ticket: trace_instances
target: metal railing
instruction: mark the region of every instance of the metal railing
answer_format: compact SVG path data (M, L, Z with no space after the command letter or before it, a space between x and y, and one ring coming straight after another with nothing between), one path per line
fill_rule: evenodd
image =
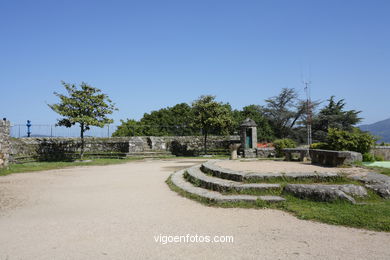
M69 128L60 126L57 126L53 124L32 124L30 128L30 133L31 131L30 137L80 137L80 127L76 126L73 126ZM84 136L89 137L111 137L112 133L116 130L117 126L115 125L107 125L102 128L96 127L92 127L84 133ZM13 124L10 129L10 133L11 137L19 138L28 137L28 127L24 124Z
M11 126L10 133L11 137L20 138L28 137L29 135L28 131L30 131L30 137L80 137L80 127L76 125L69 128L62 126L57 126L54 124L31 124L29 128L26 124L12 124ZM202 133L201 129L189 126L181 125L140 125L128 126L122 131L118 131L125 136L201 136ZM90 127L90 129L84 132L84 137L99 137L103 138L112 137L112 134L118 129L118 125L110 124L112 125L107 125L102 128L96 127ZM237 130L231 130L231 135L237 135L239 131ZM216 133L211 133L208 135L219 135Z

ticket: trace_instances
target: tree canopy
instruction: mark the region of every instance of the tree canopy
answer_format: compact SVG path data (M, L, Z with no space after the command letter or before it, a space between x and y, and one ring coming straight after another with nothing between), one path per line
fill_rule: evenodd
M204 137L204 151L207 155L207 138L209 134L216 133L228 134L230 126L233 124L233 116L231 110L230 104L225 104L215 101L215 96L207 95L200 97L192 103L194 114L194 125L200 128Z
M313 139L318 142L322 142L326 140L328 134L328 130L331 128L348 131L352 131L355 125L361 121L359 115L362 111L350 110L345 110L346 103L344 99L336 101L334 96L332 96L327 100L328 104L320 110L318 114L313 117L313 128L312 126L313 134Z
M358 115L361 111L345 110L345 100L336 101L332 95L326 105L317 112L317 107L322 103L318 101L313 101L308 104L307 100L300 99L295 89L284 88L278 95L265 99L265 106L253 104L239 109L232 110L230 104L217 102L214 96L202 96L191 104L182 103L145 114L139 121L129 119L121 124L113 135L117 136L150 135L154 136L171 135L214 135L239 134L239 127L243 120L250 118L256 121L258 141L272 141L276 139L290 138L299 143L305 143L307 139L307 110L309 104L312 112L312 122L313 140L317 142L326 140L329 128L333 128L352 132L354 126L361 120Z
M67 95L62 94L55 92L54 93L61 101L57 104L47 105L58 114L63 117L59 119L57 125L61 126L70 127L78 123L80 127L80 135L82 142L81 152L80 156L82 159L84 152L84 132L90 129L90 126L102 127L113 122L113 120L107 117L115 110L117 110L112 102L106 94L101 93L101 90L93 87L84 82L80 83L80 88L73 84L62 82L62 84L67 92Z
M270 123L276 138L285 138L290 136L292 128L295 126L299 119L305 112L305 107L304 102L298 99L298 95L295 89L287 88L283 88L280 94L265 100L266 104L264 108L264 113Z

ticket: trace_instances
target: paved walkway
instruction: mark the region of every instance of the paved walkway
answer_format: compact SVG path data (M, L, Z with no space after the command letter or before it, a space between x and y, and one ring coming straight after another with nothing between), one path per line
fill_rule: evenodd
M170 190L164 182L171 172L177 169L196 164L196 160L138 161L120 165L88 167L11 175L0 177L0 259L178 259L336 259L390 259L390 233L375 232L329 225L300 220L284 212L275 210L237 209L228 209L207 207L178 195ZM164 245L155 241L153 236L166 235L227 235L234 236L234 243L172 243Z

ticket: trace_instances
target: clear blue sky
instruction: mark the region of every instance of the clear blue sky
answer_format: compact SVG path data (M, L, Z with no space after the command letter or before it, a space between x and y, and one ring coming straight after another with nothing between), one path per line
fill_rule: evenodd
M277 94L284 87L296 88L304 95L301 77L301 71L312 81L312 98L323 100L334 94L337 98L345 98L349 109L363 110L364 123L370 123L390 117L390 0L308 0L230 1L226 0L128 1L69 1L34 1L0 0L0 116L9 118L13 123L23 123L29 118L35 123L55 123L57 115L48 108L46 104L56 102L53 91L62 91L60 80L75 83L83 81L101 89L111 97L120 110L112 116L118 124L120 119L131 118L139 119L144 113L181 102L190 102L203 94L216 94L219 101L229 102L235 109L251 104L264 104L264 99Z

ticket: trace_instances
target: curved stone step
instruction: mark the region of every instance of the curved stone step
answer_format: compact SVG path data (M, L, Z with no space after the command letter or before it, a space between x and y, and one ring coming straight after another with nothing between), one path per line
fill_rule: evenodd
M247 190L259 191L280 190L282 185L278 184L266 184L256 183L246 184L229 180L214 177L206 175L205 173L200 170L200 166L198 165L186 170L186 179L192 183L200 186L204 188L212 190L221 192L228 191L249 191Z
M336 173L329 172L327 173L319 173L315 172L307 173L292 172L286 173L261 173L236 171L220 167L215 164L216 161L209 161L202 164L201 169L202 171L210 174L216 177L224 179L242 182L243 181L258 181L274 179L278 178L283 179L298 180L302 179L325 180L334 180L341 177Z
M357 204L353 196L358 197L363 197L367 196L367 192L365 188L361 186L351 184L337 185L331 185L309 184L289 184L284 187L284 192L289 193L299 198L304 199L309 199L317 201L329 201L344 200L349 202L353 204Z
M171 175L171 180L174 185L187 192L201 197L211 201L220 202L254 202L258 200L269 202L281 202L286 200L282 197L276 196L263 196L241 195L223 195L217 192L198 187L196 187L189 182L184 178L184 174L186 170L181 170L176 172Z

